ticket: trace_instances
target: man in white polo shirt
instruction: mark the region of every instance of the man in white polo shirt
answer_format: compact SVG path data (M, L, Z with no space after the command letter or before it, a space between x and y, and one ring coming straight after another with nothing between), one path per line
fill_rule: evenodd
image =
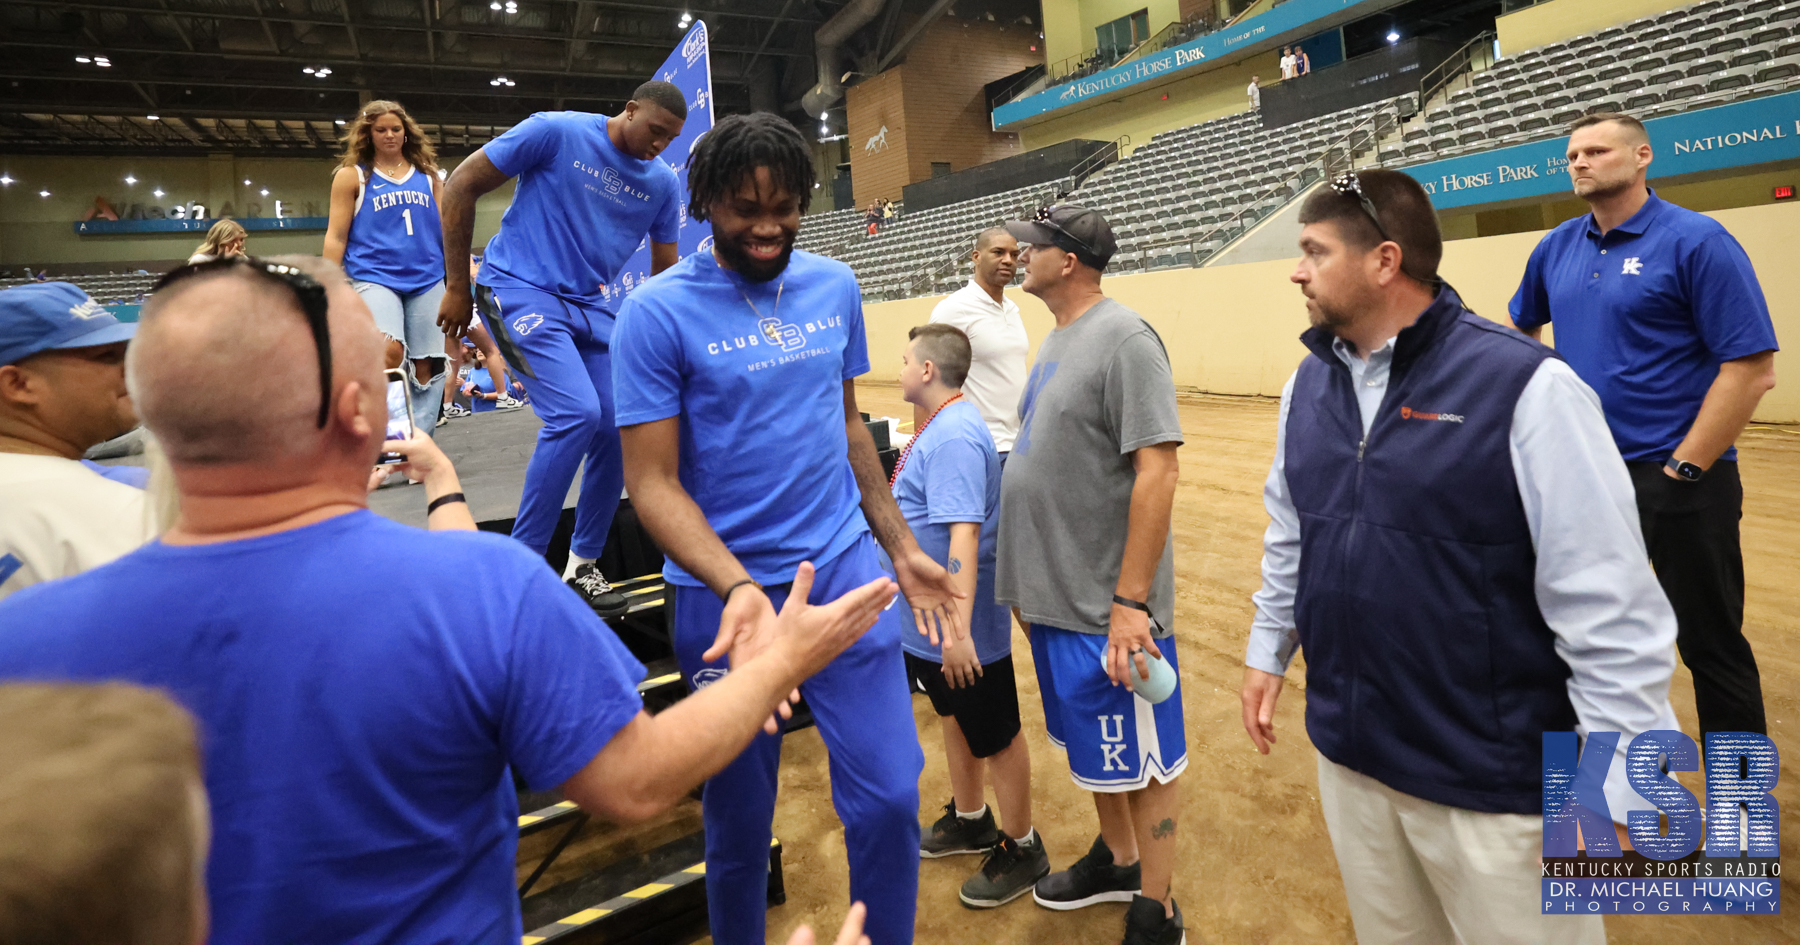
M971 365L962 388L964 398L976 406L987 425L1003 464L1007 458L1020 424L1019 408L1028 372L1029 341L1017 305L1005 297L1004 290L1014 277L1019 253L1018 242L1002 227L993 227L978 233L973 251L974 273L969 284L941 301L934 309L929 322L955 326L968 337L972 351Z
M136 324L122 323L73 284L52 281L0 290L0 599L31 584L72 575L110 561L142 545L152 535L142 490L103 477L79 462L86 449L133 429L138 421L125 385L124 354Z

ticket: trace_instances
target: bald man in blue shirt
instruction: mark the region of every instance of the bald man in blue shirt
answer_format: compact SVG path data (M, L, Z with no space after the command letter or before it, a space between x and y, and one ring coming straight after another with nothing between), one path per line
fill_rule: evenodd
M1661 200L1646 184L1653 152L1644 125L1627 115L1599 112L1573 125L1567 153L1574 190L1593 212L1558 226L1534 249L1510 311L1516 326L1535 337L1554 320L1556 349L1601 399L1608 425L1633 477L1643 535L1657 575L1678 617L1678 650L1693 676L1700 731L1767 732L1756 659L1742 631L1745 580L1739 540L1742 490L1733 444L1774 382L1775 335L1763 293L1745 251L1718 221Z

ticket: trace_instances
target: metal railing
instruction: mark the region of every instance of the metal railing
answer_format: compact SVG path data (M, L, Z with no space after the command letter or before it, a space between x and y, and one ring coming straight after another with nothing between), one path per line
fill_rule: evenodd
M1116 64L1123 64L1188 42L1216 31L1221 25L1204 13L1198 13L1183 20L1173 21L1120 58Z
M1471 39L1438 65L1421 76L1419 103L1421 114L1434 97L1460 78L1472 77L1479 63L1484 67L1491 66L1493 45L1498 35L1493 31L1484 31Z
M1191 259L1186 265L1193 267L1218 254L1249 232L1252 226L1276 212L1317 180L1357 169L1357 159L1366 153L1377 153L1381 137L1398 127L1397 113L1389 107L1383 106L1323 148L1320 154L1280 181L1256 193L1223 220L1197 236L1172 238L1136 244L1136 253L1150 269L1159 249L1184 246Z

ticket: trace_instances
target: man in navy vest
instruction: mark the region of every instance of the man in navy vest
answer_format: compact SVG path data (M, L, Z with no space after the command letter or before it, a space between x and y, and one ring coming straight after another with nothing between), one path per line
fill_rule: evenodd
M1567 151L1574 190L1593 210L1556 228L1535 247L1510 310L1515 325L1535 338L1554 319L1556 349L1597 393L1634 483L1641 526L1655 570L1678 616L1678 652L1692 673L1700 731L1767 732L1759 673L1750 643L1742 634L1745 580L1739 533L1743 494L1734 442L1775 380L1776 336L1763 292L1747 254L1718 221L1660 200L1646 185L1652 150L1644 125L1627 115L1600 112L1574 123Z
M1609 435L1598 398L1551 349L1473 314L1436 274L1443 247L1430 200L1417 182L1399 172L1375 170L1341 178L1302 205L1301 260L1296 272L1313 327L1301 337L1311 351L1283 390L1275 459L1264 490L1270 519L1242 692L1244 725L1260 751L1268 752L1284 672L1299 646L1306 651L1306 728L1317 751L1320 796L1359 942L1603 943L1601 917L1540 915L1541 737L1545 731L1620 731L1619 752L1642 730L1678 728L1667 698L1673 665L1674 615L1646 560L1629 475ZM1622 757L1614 759L1604 788L1615 819L1648 806L1628 788Z

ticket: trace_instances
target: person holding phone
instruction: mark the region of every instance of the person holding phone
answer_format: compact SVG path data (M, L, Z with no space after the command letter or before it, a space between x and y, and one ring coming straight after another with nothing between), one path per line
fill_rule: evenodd
M399 103L380 99L363 106L346 131L338 169L334 172L323 256L341 265L374 315L377 327L388 339L386 358L390 369L411 363L413 426L428 435L436 427L448 365L443 333L435 321L445 291L443 242L439 211L439 171L433 143Z

